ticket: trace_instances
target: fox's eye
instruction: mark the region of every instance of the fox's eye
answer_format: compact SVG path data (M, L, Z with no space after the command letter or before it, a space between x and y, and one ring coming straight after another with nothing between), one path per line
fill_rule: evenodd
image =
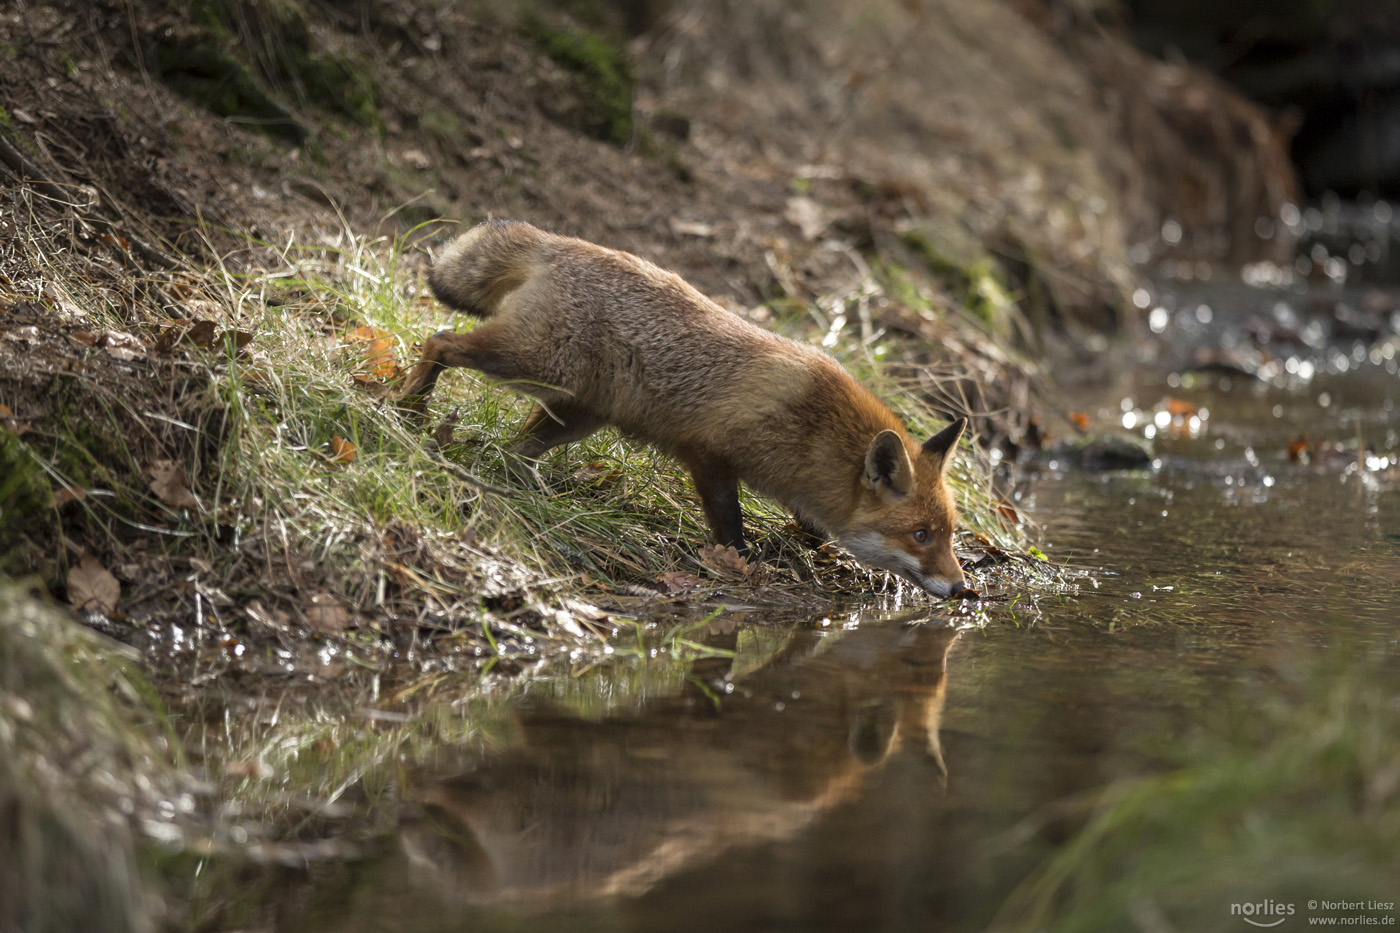
M929 530L921 528L912 532L911 536L916 543L921 544L925 544L929 538Z

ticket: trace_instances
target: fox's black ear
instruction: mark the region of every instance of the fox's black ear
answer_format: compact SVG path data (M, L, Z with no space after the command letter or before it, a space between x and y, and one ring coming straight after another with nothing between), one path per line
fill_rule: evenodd
M966 429L968 422L967 418L957 418L949 426L925 442L922 447L922 453L939 458L946 465L950 454Z
M879 494L901 497L907 494L913 486L914 470L903 440L897 432L887 429L879 433L872 441L867 450L865 458L865 478L868 486Z

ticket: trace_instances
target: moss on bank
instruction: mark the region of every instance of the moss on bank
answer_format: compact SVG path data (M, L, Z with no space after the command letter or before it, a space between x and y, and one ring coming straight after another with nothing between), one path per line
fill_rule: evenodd
M367 72L328 50L315 49L307 12L294 0L203 0L191 6L189 17L194 25L172 25L147 35L144 58L152 73L179 93L220 116L243 123L262 133L296 144L305 144L313 134L298 109L314 109L382 133L374 85Z
M51 487L42 469L16 435L6 428L0 427L0 574L20 574L32 569L33 553L26 547L21 531L43 523L52 502Z
M578 96L577 104L560 112L560 118L595 138L618 145L628 144L633 134L633 109L634 81L632 67L624 49L599 34L576 28L555 28L534 16L525 18L521 28L523 33L550 59L574 76L574 87Z

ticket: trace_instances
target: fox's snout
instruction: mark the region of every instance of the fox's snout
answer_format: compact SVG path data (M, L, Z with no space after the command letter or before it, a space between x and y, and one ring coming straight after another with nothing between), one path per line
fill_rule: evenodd
M954 559L953 566L957 568L956 573L947 571L931 573L920 571L912 573L895 571L937 598L975 598L978 594L968 586L960 567Z

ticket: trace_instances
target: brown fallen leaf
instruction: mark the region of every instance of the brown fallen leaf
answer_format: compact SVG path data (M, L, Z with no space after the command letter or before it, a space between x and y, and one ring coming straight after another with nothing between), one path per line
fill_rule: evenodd
M0 426L18 437L27 433L33 428L29 423L23 422L14 417L12 412L8 406L0 405Z
M159 353L169 353L178 346L193 346L204 349L226 350L231 347L239 357L246 356L245 349L254 337L252 333L231 328L221 330L213 320L204 319L199 321L175 320L165 326L153 347Z
M213 320L201 320L189 327L181 336L177 343L184 344L191 344L197 347L206 348L213 344L218 334L218 327Z
M677 593L700 587L703 582L696 577L684 572L667 572L659 575L655 580L666 593Z
M706 546L701 548L698 555L700 560L707 568L724 575L746 575L750 573L752 568L746 558L741 555L734 546L723 546L715 544Z
M145 468L149 488L158 499L167 505L179 508L199 508L199 502L189 488L183 466L172 460L151 461Z
M120 597L120 582L91 554L83 554L77 566L69 569L67 581L67 591L69 604L81 611L95 610L109 615L114 612Z
M330 458L331 462L341 464L349 464L357 458L358 448L354 444L338 435L333 435L330 441L330 447L331 453Z
M87 495L87 491L78 486L62 485L53 493L53 507L60 509L73 502L83 500Z
M131 248L130 241L126 238L114 233L104 233L98 236L98 240L113 246L124 253L129 253Z
M333 634L342 632L349 627L349 616L345 609L335 597L328 593L317 593L312 596L306 611L307 622L316 631Z
M223 334L225 342L231 341L236 355L241 358L246 358L248 354L247 348L254 339L254 335L250 332L239 330L229 329Z
M345 337L350 344L362 345L361 360L357 362L353 375L354 380L359 384L381 383L395 379L402 373L395 354L392 336L385 330L366 325L355 328Z
M160 332L153 346L155 351L162 354L169 353L180 340L189 327L191 322L185 320L172 320L162 325Z
M1184 418L1189 417L1198 413L1198 407L1187 401L1173 397L1167 397L1165 400L1166 411L1174 418Z

